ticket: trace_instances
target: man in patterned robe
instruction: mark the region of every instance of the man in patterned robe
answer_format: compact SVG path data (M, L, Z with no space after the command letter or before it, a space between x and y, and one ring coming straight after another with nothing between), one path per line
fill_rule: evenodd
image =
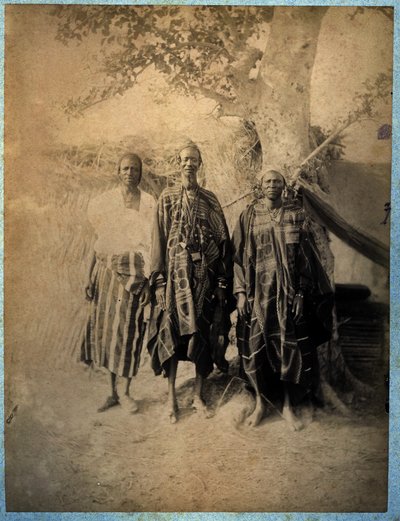
M170 421L174 424L178 418L178 410L175 387L178 360L191 360L196 368L193 408L206 412L206 407L202 397L203 380L214 370L210 342L210 328L215 307L226 305L226 289L232 274L232 261L228 230L220 204L213 193L199 186L197 179L197 173L202 161L199 148L191 143L181 149L178 157L181 173L181 185L165 189L159 198L153 232L150 286L154 290L155 300L149 329L148 346L152 359L152 366L156 374L163 372L169 379L168 410Z
M234 292L236 296L238 313L237 337L242 366L246 377L256 394L256 406L248 421L249 426L258 426L264 415L266 407L265 398L271 399L273 390L281 389L283 397L283 416L296 431L302 424L292 411L292 402L296 397L310 395L318 380L318 372L316 347L329 339L331 334L333 295L329 280L321 265L318 252L309 230L304 210L295 202L283 200L282 195L286 182L279 170L265 168L260 182L262 197L251 204L242 212L233 235L234 259Z

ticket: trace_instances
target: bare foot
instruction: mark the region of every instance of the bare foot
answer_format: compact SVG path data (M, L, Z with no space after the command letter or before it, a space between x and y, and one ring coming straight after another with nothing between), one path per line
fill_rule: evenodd
M173 424L177 423L178 419L179 409L178 410L178 405L176 400L173 400L172 402L168 404L168 417L171 424Z
M304 407L302 411L302 419L305 427L309 425L313 422L314 418L314 407L311 403L307 403Z
M222 357L218 357L215 361L215 365L216 365L218 370L222 373L227 374L229 371L229 363L225 358L223 355Z
M198 396L193 397L192 408L195 412L201 413L205 418L209 418L211 417L211 413L208 409L203 399Z
M128 411L129 413L134 414L138 412L139 408L137 401L135 401L132 397L128 395L125 395L120 398L120 402L123 409Z
M256 404L255 408L251 415L247 418L246 425L249 427L257 427L263 418L266 410L266 408L262 401L257 401Z
M282 412L282 414L283 418L287 421L290 428L294 431L300 431L304 426L301 420L296 417L291 407L287 405L284 405Z

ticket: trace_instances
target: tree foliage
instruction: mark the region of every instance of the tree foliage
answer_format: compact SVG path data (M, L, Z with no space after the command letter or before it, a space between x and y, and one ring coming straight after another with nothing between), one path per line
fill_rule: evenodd
M263 52L255 45L273 14L273 8L266 6L190 6L186 7L170 6L69 6L59 5L54 8L53 13L59 19L57 39L67 45L74 41L81 42L90 35L99 35L101 49L99 67L103 80L103 85L92 87L80 97L69 101L65 108L68 113L76 114L94 104L124 92L134 86L141 74L151 67L164 76L172 89L187 94L199 94L213 99L221 105L238 101L244 91L248 91L251 80L251 74Z
M240 116L244 126L244 139L236 160L240 169L258 170L262 163L261 157L265 151L294 149L293 167L298 159L307 155L308 141L311 147L319 146L318 136L312 136L307 110L303 115L300 107L308 106L310 74L302 79L301 85L291 80L289 71L300 62L298 76L312 69L315 54L309 52L311 46L306 34L297 32L295 28L324 15L326 8L275 8L267 6L141 6L57 5L52 12L58 19L57 38L65 44L82 43L87 38L96 39L100 49L97 54L99 83L91 86L80 96L68 100L64 108L67 113L73 115L81 114L88 107L125 92L137 83L147 69L154 70L165 79L170 91L206 97L216 101L215 116L227 115ZM376 78L366 79L361 92L355 94L351 110L340 120L331 124L345 128L359 119L376 117L376 106L390 98L391 74L382 72ZM340 148L331 147L318 157L318 162L329 163L331 153L338 155ZM295 149L293 140L300 140L299 128L303 128L303 145ZM267 42L268 23L278 41ZM389 18L392 14L392 9L373 8ZM365 8L355 8L351 17L364 14ZM282 16L282 9L292 9L290 16ZM282 129L289 130L286 141L282 138ZM317 158L310 166L315 171ZM278 11L279 29L278 34L276 27ZM264 66L269 55L269 68ZM279 98L279 93L284 91L286 96ZM280 129L274 137L274 128ZM285 53L280 55L284 45Z
M368 6L367 8L370 10L374 10L379 13L381 14L390 20L393 21L394 17L394 8L390 6ZM358 6L360 7L356 7L354 11L349 16L351 20L353 20L359 15L361 15L365 13L366 7Z

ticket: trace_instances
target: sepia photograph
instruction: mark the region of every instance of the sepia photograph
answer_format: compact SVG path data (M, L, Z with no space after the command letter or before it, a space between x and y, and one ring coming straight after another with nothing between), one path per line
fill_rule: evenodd
M4 384L5 499L7 512L386 512L388 508L388 475L390 356L390 257L394 6L161 5L25 4L4 5Z

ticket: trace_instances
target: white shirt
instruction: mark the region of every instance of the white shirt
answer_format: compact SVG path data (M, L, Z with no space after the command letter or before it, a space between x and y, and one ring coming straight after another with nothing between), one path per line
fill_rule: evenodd
M97 196L88 203L88 218L95 230L97 237L94 247L96 252L108 255L119 254L136 251L140 251L143 255L145 263L145 271L149 271L151 236L156 205L155 198L140 190L140 199L139 210L125 207L121 189L118 187Z

